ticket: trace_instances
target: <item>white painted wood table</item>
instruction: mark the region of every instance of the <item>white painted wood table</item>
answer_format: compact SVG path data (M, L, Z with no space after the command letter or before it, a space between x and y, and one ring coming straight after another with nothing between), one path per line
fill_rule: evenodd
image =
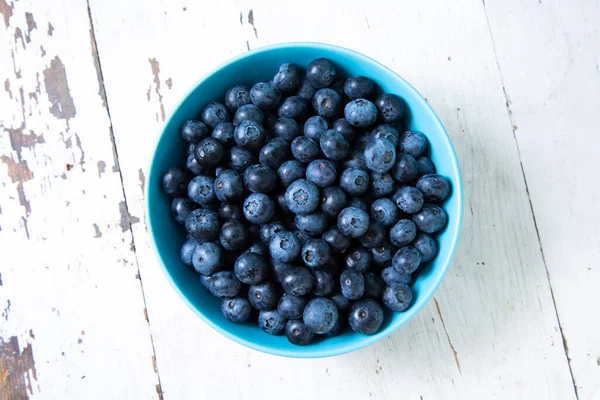
M285 4L264 0L207 2L151 0L0 0L0 134L0 399L40 398L45 399L146 399L322 399L595 399L600 398L600 192L598 188L598 158L600 143L600 2L593 0L542 0L306 1ZM168 113L193 82L226 59L256 47L286 41L319 41L349 47L381 61L413 83L437 112L452 137L462 169L466 202L461 242L451 270L434 299L408 325L384 341L355 353L327 359L293 360L258 353L227 340L200 321L171 290L149 246L144 213L144 183L148 157L158 131Z

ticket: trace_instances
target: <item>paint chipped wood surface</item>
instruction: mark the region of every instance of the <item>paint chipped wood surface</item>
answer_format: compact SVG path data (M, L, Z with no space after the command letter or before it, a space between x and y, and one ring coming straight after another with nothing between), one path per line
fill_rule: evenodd
M241 399L370 398L446 399L457 398L591 399L600 396L600 322L592 314L598 301L598 192L594 188L594 162L600 125L600 104L592 92L599 84L600 8L592 2L563 3L553 0L387 2L307 1L293 11L269 1L177 2L96 0L86 3L63 0L52 6L37 2L0 0L3 21L0 71L5 90L1 95L0 250L6 262L0 263L1 353L0 396L52 398L237 398ZM176 102L198 78L232 56L263 45L296 40L322 41L355 49L377 59L407 78L431 103L452 137L462 168L466 201L461 242L452 269L432 301L406 326L386 340L359 352L323 360L293 360L264 355L231 342L201 323L170 288L150 248L145 225L143 198L147 161L158 131Z

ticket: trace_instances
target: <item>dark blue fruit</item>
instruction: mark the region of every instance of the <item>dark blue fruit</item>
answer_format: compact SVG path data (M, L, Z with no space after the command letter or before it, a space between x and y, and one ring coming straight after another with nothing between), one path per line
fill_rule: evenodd
M312 85L308 79L304 78L301 83L297 93L297 95L303 98L308 101L311 101L314 95L318 89L313 86Z
M237 296L240 291L242 287L242 283L237 280L234 275L232 271L221 271L216 273L212 275L210 280L208 283L208 289L213 296L220 298L231 298Z
M368 272L364 274L365 288L364 293L364 297L374 299L378 301L381 297L384 291L385 283L381 277L372 272Z
M253 243L248 247L247 252L255 253L264 257L268 257L268 247L261 242L257 241Z
M432 161L427 157L421 156L415 161L417 161L418 169L418 177L429 174L434 174L436 170L434 165Z
M249 95L250 89L248 86L242 85L236 85L227 90L225 97L225 105L233 112L234 112L243 105L250 104L251 100Z
M303 132L305 136L315 141L315 142L319 142L321 136L329 127L327 122L324 117L318 116L311 116L305 123L303 128Z
M196 209L188 214L185 221L185 227L190 236L203 242L210 241L214 241L218 236L220 228L217 214L215 211L207 209Z
M275 309L281 295L280 285L274 282L266 281L261 283L249 286L248 291L248 299L253 308L260 310L271 310Z
M264 110L274 109L278 107L281 102L282 97L281 92L278 88L274 86L269 82L258 82L251 87L250 92L250 98L252 103Z
M346 168L352 168L354 167L362 169L367 169L365 160L364 155L364 150L353 150L349 155L343 162L342 165Z
M338 186L330 186L323 189L320 204L320 210L327 216L332 218L337 216L341 210L345 207L347 202L347 198L345 192Z
M359 272L365 272L370 266L371 261L371 257L370 253L366 248L362 247L357 247L346 255L345 260L345 264L346 268L358 271Z
M331 160L338 161L345 159L348 155L350 151L350 146L348 142L341 133L333 129L329 129L322 134L319 142L321 149L323 153L327 158Z
M446 199L450 191L450 184L446 178L440 175L436 174L429 174L421 177L418 181L416 187L420 191L421 191L425 200L431 202L438 202Z
M234 272L237 279L243 283L248 284L257 284L263 281L268 276L268 269L266 261L261 255L250 252L245 252L238 257L234 265Z
M296 214L308 214L314 211L318 206L320 198L319 190L315 184L307 180L301 179L292 183L286 190L285 195L286 203L290 211Z
M278 118L273 125L271 130L275 136L283 139L289 142L300 135L300 128L295 120L288 118Z
M269 264L272 277L278 282L280 283L286 270L292 267L292 265L288 263L281 262L273 259L271 259Z
M406 245L410 243L416 236L417 231L416 226L414 222L407 219L400 219L390 230L390 241L396 246L401 247Z
M351 307L348 320L351 328L358 333L369 335L376 333L382 325L384 317L384 313L379 303L371 299L366 299L355 302Z
M358 129L351 124L344 118L340 118L335 121L332 128L333 129L341 133L348 142L354 142L358 137L360 133Z
M231 251L239 251L245 249L248 241L248 233L246 227L239 221L228 221L223 224L221 228L219 239L221 244L226 250Z
M306 179L312 182L320 188L324 188L329 186L333 184L336 180L337 176L337 171L334 163L328 160L315 160L310 163L306 169Z
M413 220L419 230L430 234L440 231L446 225L448 218L446 212L438 206L433 204L425 203L420 211L413 215Z
M324 240L320 239L309 239L303 244L301 252L301 257L305 265L313 269L322 267L326 265L330 260L331 256L331 252L329 246Z
M397 190L393 197L393 199L398 208L402 211L409 214L413 214L419 211L422 207L424 203L424 198L422 192L416 188L411 186L404 186Z
M283 92L290 92L296 90L299 86L302 80L303 76L302 72L300 68L292 64L288 63L283 63L285 64L280 65L273 79L273 85Z
M399 312L405 311L410 305L412 301L413 296L411 288L405 284L396 284L385 287L382 298L384 304L389 308L394 311Z
M216 102L211 102L202 109L201 114L201 119L204 124L211 128L213 128L219 124L223 122L229 121L229 114L227 108L223 104Z
M388 140L384 138L373 138L368 143L364 151L365 163L370 170L377 173L386 173L394 166L396 159L396 150L393 144Z
M208 128L204 123L199 121L190 120L185 122L181 130L182 137L187 141L192 143L196 143L207 136L208 136Z
M339 312L339 313L343 313L347 312L350 308L351 305L351 301L344 296L341 292L338 292L331 296L330 298L335 304Z
M294 119L301 120L305 119L309 112L309 105L308 101L303 98L299 96L291 96L287 97L279 107L277 112L280 117L292 118Z
M342 111L343 100L340 94L334 90L327 88L317 91L312 99L312 106L317 115L327 118L335 118L340 116Z
M240 323L245 321L250 317L251 307L247 299L240 297L236 297L229 299L223 299L221 305L221 310L224 317L231 322Z
M285 330L286 336L290 343L301 346L309 344L313 338L313 334L300 319L287 321Z
M235 146L234 133L235 128L233 124L229 122L224 122L216 126L213 130L211 136L222 143L224 147L229 148Z
M369 228L370 222L370 218L366 212L356 207L347 207L341 211L337 219L337 227L343 235L353 238L357 238L365 234Z
M243 122L251 120L256 122L262 124L265 116L262 110L257 106L253 104L247 104L240 107L236 112L233 121L233 125L237 127Z
M361 245L367 248L374 248L380 246L386 238L386 231L382 224L376 221L372 221L366 233L359 238L359 241Z
M191 200L198 204L203 205L207 205L215 202L217 198L215 194L214 187L214 179L208 176L199 175L193 178L190 182L188 186L188 195Z
M365 98L369 98L373 96L375 92L375 86L374 82L370 79L366 77L362 76L356 76L347 79L344 84L343 89L345 95L352 99Z
M292 232L286 231L275 233L272 238L269 244L269 251L272 258L278 261L285 262L290 262L297 258L301 250L301 246L297 237Z
M186 162L186 168L194 175L200 175L204 174L208 172L208 170L200 165L196 159L194 154L195 150L195 145L192 153L188 155Z
M273 190L277 183L277 175L274 170L266 166L257 164L248 167L242 175L244 184L252 193L267 193Z
M340 178L340 186L349 194L353 196L359 196L367 192L369 188L370 183L370 179L369 175L365 170L358 168L353 167L344 170Z
M176 222L183 224L185 221L185 219L190 212L197 208L197 205L190 199L186 197L177 197L179 198L174 198L171 204L171 209L172 215Z
M236 147L231 148L230 152L228 165L233 169L240 173L244 172L247 167L255 163L257 160L256 156L250 151L238 146L234 146Z
M414 157L417 158L422 155L425 151L427 147L427 138L420 132L407 131L400 136L399 147L399 151L410 154Z
M421 254L421 262L424 263L434 259L437 253L437 245L434 239L430 236L424 233L420 232L415 239L412 244Z
M293 231L292 231L296 236L298 239L301 246L308 240L314 237L306 233L298 229L297 229Z
M315 283L315 278L307 268L301 267L290 267L284 272L281 280L281 284L285 292L297 296L303 296L310 293Z
M314 141L305 136L298 136L292 141L291 145L291 149L292 153L296 159L304 163L309 163L314 160L320 156L320 152L319 145Z
M304 310L303 317L303 322L310 331L317 334L328 334L334 327L338 318L338 311L336 305L332 300L325 298L317 298L308 302Z
M262 193L253 193L245 199L243 206L243 212L246 219L253 224L265 224L271 220L275 212L275 204L270 197Z
M371 218L375 221L381 223L384 227L388 227L392 225L398 221L399 215L398 210L396 206L393 201L388 198L382 198L376 200L371 204L370 213Z
M242 178L239 173L233 170L223 170L217 177L214 182L214 191L217 198L222 202L235 201L241 199L244 191L244 187Z
M385 266L390 263L392 259L397 248L393 246L390 242L384 240L383 244L378 247L370 249L373 262L378 265Z
M350 245L350 238L342 234L342 233L337 227L333 227L327 231L322 235L322 239L328 244L332 252L333 253L337 254L345 252Z
M210 276L216 273L223 265L224 258L223 249L220 245L214 242L207 242L196 245L192 257L192 263L195 270L199 273L206 276Z
M163 175L162 180L162 187L164 192L168 195L174 197L181 197L187 195L187 191L189 179L187 175L183 169L178 167L172 167L166 171Z
M369 207L365 201L363 199L354 197L349 202L347 206L350 207L355 207L366 212L368 211Z
M397 95L386 93L377 98L375 104L379 112L383 119L387 123L392 123L396 122L400 120L404 113L405 105L403 100L399 97Z
M345 269L340 276L340 285L342 293L345 297L351 300L355 300L359 299L363 296L364 292L365 286L364 278L361 272L353 269Z
M265 332L272 335L282 335L285 331L286 319L281 316L275 309L270 311L260 311L258 319L258 324L261 329Z
M272 139L263 146L259 153L259 161L261 164L274 170L277 170L282 163L287 159L290 149L289 144L286 140L277 137Z
M197 143L194 151L194 155L197 161L202 167L209 168L214 168L226 157L226 151L222 143L218 140L212 137L207 137Z
M278 303L277 309L281 316L288 319L297 319L301 318L305 307L307 303L306 297L292 295L290 294L286 294L281 297Z
M390 286L396 284L404 284L408 285L411 281L411 275L401 274L397 272L392 266L385 268L381 271L381 276L385 283Z
M416 179L418 172L418 166L416 161L412 155L405 153L397 153L396 158L396 162L392 170L392 174L396 180L402 183L408 183Z
M312 271L315 278L315 284L312 291L313 295L318 296L326 296L330 295L333 291L335 287L335 281L332 273L325 269L320 269Z
M312 213L304 215L295 215L295 224L299 230L309 235L314 236L319 236L323 234L327 228L328 224L327 217L323 213L317 212Z
M279 177L279 181L284 188L288 187L292 183L297 180L305 177L306 166L298 160L289 160L281 164L277 171Z
M401 274L408 275L412 274L419 266L421 261L421 256L419 251L414 247L410 246L406 246L399 249L394 256L392 262L392 266L397 272Z
M336 76L336 71L332 63L328 59L324 58L319 58L314 60L313 60L307 69L306 73L306 77L312 86L319 89L324 88L330 85L334 80Z
M182 262L186 265L192 266L192 258L195 247L198 245L198 241L194 239L188 239L182 246L180 252L180 257Z
M258 122L251 120L247 120L240 123L236 128L234 132L234 138L237 145L243 148L245 148L251 151L256 152L260 150L266 140L266 133L263 126Z
M260 239L264 244L268 246L273 236L278 233L285 231L285 227L281 223L277 222L274 222L262 225L260 229Z
M349 123L355 126L364 128L373 124L377 118L377 109L373 103L368 100L361 98L350 101L344 108L344 117Z
M399 140L399 133L396 128L395 129L392 125L385 124L379 125L372 131L371 136L372 139L381 138L389 140L395 147L398 146Z

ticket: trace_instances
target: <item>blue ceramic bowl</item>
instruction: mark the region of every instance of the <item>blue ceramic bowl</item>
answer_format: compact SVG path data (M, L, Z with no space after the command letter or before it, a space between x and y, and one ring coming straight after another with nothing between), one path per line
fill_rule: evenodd
M194 312L214 329L235 341L251 348L276 355L307 358L333 356L357 350L374 343L390 335L414 317L433 295L450 266L458 241L461 225L463 196L460 172L455 152L448 135L435 113L419 93L401 77L381 64L359 53L336 46L313 43L288 43L259 49L244 54L225 63L200 80L175 108L162 131L152 157L146 187L147 216L150 233L157 254L166 275L173 287ZM170 167L183 164L186 145L180 134L180 128L186 120L198 118L199 111L207 102L222 99L226 90L234 84L251 84L271 79L280 63L288 62L306 67L314 58L325 57L333 61L340 75L348 77L362 75L372 78L383 91L400 95L408 105L403 122L408 129L423 132L429 140L431 157L439 173L447 177L452 182L452 194L443 206L449 217L448 225L438 237L439 254L433 261L420 267L418 276L413 286L414 296L413 305L404 313L387 312L382 328L374 335L364 336L347 329L343 334L302 347L290 344L284 336L272 336L265 333L254 323L237 325L228 321L220 313L220 300L213 297L203 288L195 271L180 261L180 248L185 239L185 230L172 219L170 209L171 199L161 191L161 175Z

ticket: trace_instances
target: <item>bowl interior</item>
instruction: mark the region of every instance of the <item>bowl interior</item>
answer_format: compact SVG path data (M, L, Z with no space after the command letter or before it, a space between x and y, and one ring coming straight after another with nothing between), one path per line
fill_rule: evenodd
M459 171L455 153L448 136L438 118L422 97L404 80L387 68L367 57L349 50L333 46L307 43L298 43L268 47L251 52L230 61L201 80L188 94L176 108L167 122L157 144L149 172L146 195L148 223L157 253L172 284L192 309L212 327L234 340L255 349L274 354L296 357L319 357L337 355L361 348L388 336L414 316L431 297L439 285L450 264L457 242L462 216L462 190ZM179 256L180 248L185 239L184 229L171 218L169 197L162 192L160 181L163 172L170 167L184 164L185 144L178 131L185 120L198 118L200 109L210 101L221 100L226 90L234 84L248 84L271 79L280 63L289 62L305 67L314 59L325 56L334 62L338 71L345 76L363 75L372 78L383 91L397 94L404 99L407 105L407 111L403 122L408 129L423 132L429 140L431 150L429 155L435 164L438 172L452 181L453 192L443 206L450 218L446 230L437 237L439 253L435 260L420 267L418 276L413 286L414 300L410 309L403 313L388 312L381 330L376 335L364 336L347 330L339 336L316 341L309 346L301 347L290 344L284 336L273 336L265 334L255 323L235 324L224 319L220 312L220 301L212 296L203 288L195 271L181 263Z

